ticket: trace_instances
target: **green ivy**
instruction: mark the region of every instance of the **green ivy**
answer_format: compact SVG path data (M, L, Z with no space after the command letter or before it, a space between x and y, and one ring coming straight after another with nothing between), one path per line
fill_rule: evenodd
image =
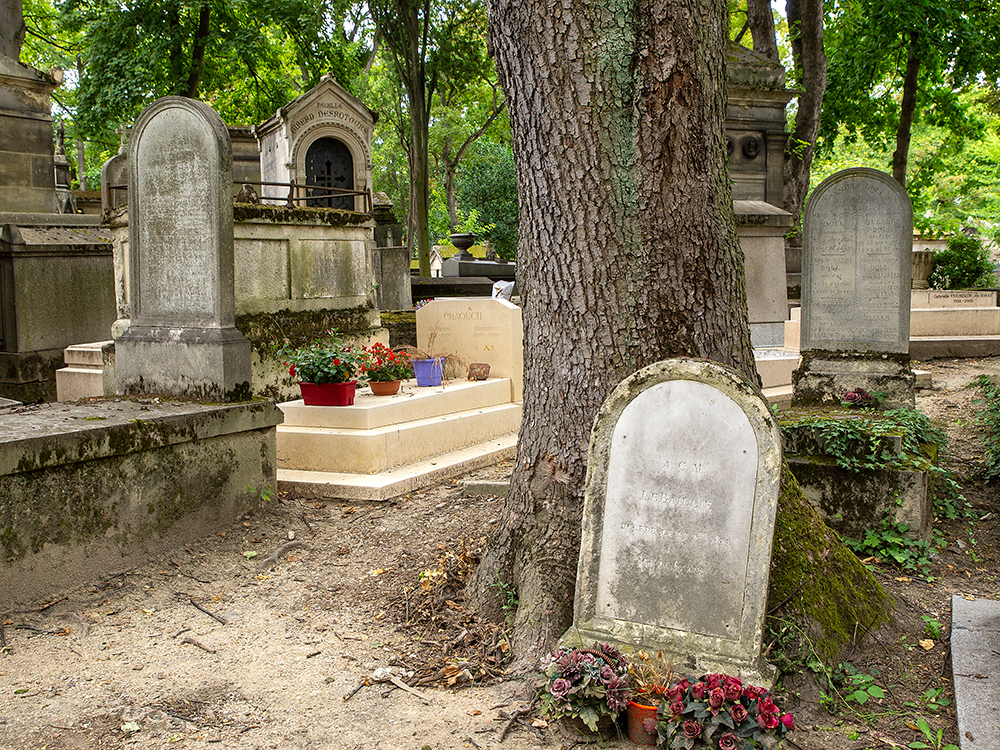
M982 410L977 416L977 422L984 427L982 438L986 452L982 462L977 472L984 482L994 481L1000 478L1000 387L988 375L981 375L968 385L977 389L979 393L976 403L982 404Z

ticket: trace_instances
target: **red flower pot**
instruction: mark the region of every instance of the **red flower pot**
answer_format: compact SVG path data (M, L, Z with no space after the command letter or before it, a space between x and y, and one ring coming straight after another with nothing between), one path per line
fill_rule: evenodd
M649 706L630 701L627 711L628 729L628 737L635 744L645 746L652 746L656 744L657 738L657 731L649 732L644 728L643 723L649 717L655 722L656 718L657 706Z
M350 381L345 383L329 383L317 384L305 382L299 382L301 394L305 405L324 406L342 406L353 405L357 381Z
M385 396L392 395L398 392L401 384L401 380L396 380L392 381L370 381L369 385L373 394L377 396Z

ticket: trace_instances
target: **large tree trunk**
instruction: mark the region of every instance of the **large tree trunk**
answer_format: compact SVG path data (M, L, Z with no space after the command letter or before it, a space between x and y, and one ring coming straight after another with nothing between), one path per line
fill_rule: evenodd
M490 38L510 110L521 209L517 277L524 300L525 391L524 411L514 475L499 527L471 584L472 599L484 612L497 606L498 583L515 588L519 602L514 624L515 669L530 669L571 623L588 442L594 414L616 384L642 366L673 356L701 357L724 363L757 381L749 338L742 255L735 230L724 148L726 4L712 0L652 0L584 6L562 6L558 14L539 0L489 0Z
M754 51L759 53L776 62L781 62L777 44L771 4L769 0L747 0L747 22L751 33Z
M786 11L791 36L795 75L795 84L803 90L798 99L794 132L789 139L784 162L784 208L791 213L798 225L810 182L810 170L820 123L820 114L827 84L827 60L823 45L823 0L786 0Z
M920 60L917 53L917 44L919 36L917 32L912 32L910 36L909 51L904 80L903 92L900 111L900 119L896 137L897 146L893 156L893 177L899 184L905 188L909 146L911 138L911 130L915 112Z

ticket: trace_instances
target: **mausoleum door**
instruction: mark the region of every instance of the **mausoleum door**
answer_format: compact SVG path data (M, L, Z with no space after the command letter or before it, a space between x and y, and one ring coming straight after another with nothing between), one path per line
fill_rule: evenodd
M353 160L350 150L342 141L330 137L318 139L307 148L305 161L306 183L324 188L334 188L348 190L354 190L353 171ZM353 196L333 196L313 188L307 188L307 206L354 210L355 204Z

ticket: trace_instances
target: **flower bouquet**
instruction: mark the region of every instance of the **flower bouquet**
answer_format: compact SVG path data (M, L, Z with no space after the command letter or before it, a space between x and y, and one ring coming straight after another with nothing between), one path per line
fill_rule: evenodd
M661 743L670 748L711 748L721 750L748 750L752 748L773 749L785 733L794 727L791 713L780 715L767 690L763 688L744 684L738 677L721 674L708 674L698 679L684 679L669 689L658 712L659 720L657 728Z
M853 408L870 408L877 407L885 397L885 394L881 392L870 393L863 388L859 387L847 392L841 398L841 404L846 407Z
M543 661L544 681L540 684L539 694L542 716L551 719L578 719L592 732L598 732L601 719L607 717L612 721L627 708L631 695L628 679L628 662L619 650L608 644L596 643L589 647L582 647L572 650L558 649Z

